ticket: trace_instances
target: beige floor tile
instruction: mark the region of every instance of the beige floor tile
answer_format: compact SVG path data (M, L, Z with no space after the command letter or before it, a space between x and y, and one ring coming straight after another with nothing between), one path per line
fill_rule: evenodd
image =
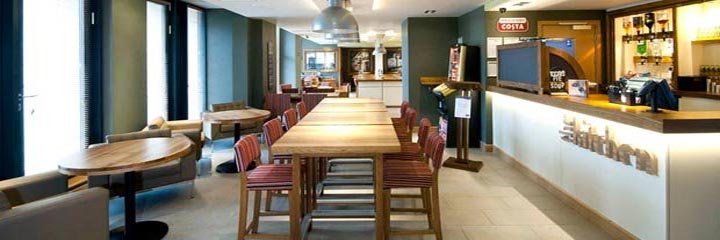
M446 200L450 208L454 210L482 210L505 209L509 209L508 205L503 201L503 198L497 197L447 197Z
M553 210L566 209L568 208L564 203L557 199L553 197L548 196L534 197L526 197L511 197L503 198L504 202L508 205L510 209L534 209Z
M607 234L598 228L593 225L549 225L545 226L532 226L533 231L538 235L544 240L611 240L612 238Z
M538 235L528 226L473 226L471 227L463 227L463 231L464 231L469 240L533 240L540 239Z
M482 210L494 225L547 225L554 224L551 219L539 210Z
M441 218L443 226L470 226L493 225L490 221L481 210L459 210L441 209Z

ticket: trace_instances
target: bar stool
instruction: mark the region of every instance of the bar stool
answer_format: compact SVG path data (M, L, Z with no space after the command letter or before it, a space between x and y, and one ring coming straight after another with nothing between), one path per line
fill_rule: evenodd
M398 118L391 118L392 122L394 126L400 123L403 119L405 115L405 112L409 106L409 102L408 101L404 101L401 103L400 112L400 117Z
M280 139L284 133L281 123L279 119L275 118L267 122L263 126L263 130L265 138L268 145L268 159L269 163L274 164L287 164L291 163L292 159L292 155L285 154L281 155L273 154L272 149L272 145ZM279 191L268 191L265 201L265 211L271 211L272 207L272 203L273 197L278 196L285 196ZM301 191L305 192L305 188L303 184ZM303 161L302 164L305 165L305 159L300 159ZM301 171L305 172L304 167Z
M259 217L261 216L260 208L261 194L262 191L282 191L280 190L292 191L292 165L278 165L274 164L266 165L262 165L261 156L261 149L256 135L246 135L239 140L234 146L236 161L240 175L240 208L238 228L238 239L243 240L250 235L260 238L286 238L287 236L272 234L258 234ZM249 225L247 224L248 202L248 196L251 190L254 194L253 218ZM252 162L256 162L257 168L250 172L245 171L246 167ZM289 199L289 204L292 205L293 199ZM299 219L290 219L290 221L299 221ZM298 211L292 209L289 211Z
M402 121L396 126L394 126L397 135L400 142L412 142L412 137L413 129L415 120L417 116L417 112L413 107L408 107L406 111L405 110L405 115Z
M304 118L308 113L307 105L303 102L301 101L296 104L296 108L298 112L299 116L300 119Z
M298 123L298 115L296 110L291 108L291 109L286 110L283 114L283 118L285 123L286 130L290 131L289 130Z
M431 126L430 120L426 118L422 118L419 124L418 135L418 139L417 143L411 142L401 142L401 151L397 153L390 153L384 154L384 158L387 162L387 160L406 160L410 161L427 160L423 156L423 149L424 149L427 137L429 134Z
M419 161L384 161L384 200L386 206L390 206L392 197L391 193L391 189L406 188L417 188L421 189L423 202L423 209L427 216L429 225L429 229L413 230L392 230L390 226L390 216L391 210L389 207L385 209L385 222L388 224L383 228L387 236L400 235L417 235L434 234L438 240L442 240L442 235L439 205L438 180L438 172L441 167L442 160L445 147L445 141L439 134L433 133L428 138L424 152L432 164L432 168L426 163Z

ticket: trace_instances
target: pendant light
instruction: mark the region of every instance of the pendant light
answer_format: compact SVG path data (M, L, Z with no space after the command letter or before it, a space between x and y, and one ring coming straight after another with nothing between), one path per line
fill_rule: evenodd
M384 34L377 34L375 48L372 54L375 55L383 54L387 54L387 51L383 44L383 42Z
M312 31L319 33L332 33L336 34L351 33L358 33L358 24L352 13L345 8L346 4L346 0L328 0L328 7L321 12L321 14L314 19L312 25Z
M325 35L325 39L332 40L359 40L360 38L360 36L358 32L353 33L340 34L326 33Z

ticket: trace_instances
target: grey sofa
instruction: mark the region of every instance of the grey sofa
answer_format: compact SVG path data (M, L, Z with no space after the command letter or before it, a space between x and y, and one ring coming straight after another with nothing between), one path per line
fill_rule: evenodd
M38 240L42 239L67 240L84 240L109 239L108 203L109 193L106 189L95 188L73 192L68 192L67 177L57 172L51 172L41 174L0 181L0 239L7 240Z
M177 183L188 181L193 184L197 173L197 161L199 158L196 151L192 151L186 156L168 163L136 173L136 190L141 191ZM170 129L158 129L122 134L108 135L105 142L109 143L139 139L165 137L178 137L187 138L186 133L172 133ZM88 178L88 187L102 187L110 189L111 196L117 196L122 195L123 190L124 178L122 174L107 176L92 176ZM193 147L199 147L193 143ZM195 192L191 188L191 194Z

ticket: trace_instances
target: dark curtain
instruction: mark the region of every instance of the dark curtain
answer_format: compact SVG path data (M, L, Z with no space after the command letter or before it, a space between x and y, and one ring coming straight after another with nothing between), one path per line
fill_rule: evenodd
M22 78L23 63L22 58L22 0L2 0L0 4L0 37L0 124L0 158L0 180L22 176L24 172L23 145L23 139Z

